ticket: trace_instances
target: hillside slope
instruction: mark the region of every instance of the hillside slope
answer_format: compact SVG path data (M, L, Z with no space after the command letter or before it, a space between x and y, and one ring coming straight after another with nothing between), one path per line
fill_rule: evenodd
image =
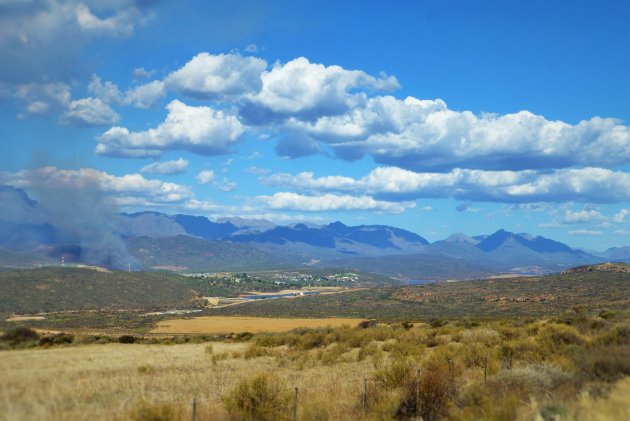
M280 255L273 255L252 245L227 242L210 241L187 236L175 236L162 238L134 237L127 239L127 245L130 253L139 260L144 270L159 269L189 271L241 271L282 268L298 262L292 261Z
M292 300L276 300L212 310L210 314L223 315L302 317L331 317L336 316L373 318L385 320L420 320L430 318L458 318L509 317L555 315L579 305L599 309L611 309L626 310L630 308L630 273L604 273L588 272L512 279L491 279L478 281L445 283L441 284L374 289L333 295L310 296Z
M0 313L31 313L70 310L104 310L172 308L184 305L191 308L196 292L205 293L209 292L207 282L193 279L170 273L146 272L99 271L85 268L49 268L0 272Z

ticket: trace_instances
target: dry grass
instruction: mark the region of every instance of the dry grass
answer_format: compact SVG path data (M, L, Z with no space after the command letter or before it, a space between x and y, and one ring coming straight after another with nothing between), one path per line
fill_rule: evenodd
M259 402L252 406L246 397L267 395L267 389L292 396L296 387L299 391L298 420L381 420L422 415L427 419L474 420L569 420L630 419L630 377L614 383L620 376L600 375L625 367L630 335L626 319L602 322L595 317L582 318L581 313L566 318L567 325L558 320L492 321L472 326L464 322L424 324L406 327L400 324L322 329L260 334L248 342L219 342L173 345L112 344L92 345L59 345L43 348L4 350L0 356L0 420L191 420L191 400L197 398L197 420L227 420L241 409L250 415ZM273 373L273 382L251 383L252 379L268 377L259 373ZM367 412L363 407L363 379L367 379ZM289 411L293 405L282 400L279 411ZM230 334L226 341L243 340ZM5 339L5 349L13 344Z
M270 318L248 317L230 317L208 316L185 319L176 319L159 322L156 328L150 333L169 334L185 334L198 333L211 334L234 333L249 332L254 333L277 332L284 332L299 328L314 328L350 326L355 327L364 319L336 318L303 319L295 318Z
M212 343L212 353L206 352L207 344L162 346L114 344L61 348L4 351L0 360L2 379L0 383L0 420L122 420L137 412L138 408L165 403L172 406L184 419L190 419L191 400L196 396L198 404L198 419L228 419L221 400L238 382L258 372L273 371L291 388L298 387L301 401L300 411L320 412L321 419L342 419L356 410L361 380L373 368L367 361L315 367L298 370L292 365L281 367L272 356L252 359L232 358L232 354L238 356L250 345L241 343ZM213 365L212 355L228 354L228 358ZM328 405L324 408L317 408L317 402L339 402L334 406Z
M630 420L630 405L627 403L630 396L630 378L618 382L609 394L603 398L596 398L587 393L583 394L574 415L574 419L582 421L598 421L621 420Z

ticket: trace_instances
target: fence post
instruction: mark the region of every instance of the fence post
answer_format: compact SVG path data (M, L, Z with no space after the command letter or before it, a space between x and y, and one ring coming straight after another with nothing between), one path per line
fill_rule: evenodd
M367 413L368 405L367 390L368 380L367 378L364 378L364 382L363 401L363 408Z
M295 389L294 401L293 410L293 421L297 421L297 412L298 394L298 389L296 386Z
M192 403L192 421L196 421L196 397L194 397Z
M416 387L415 394L416 392L415 399L415 413L418 414L420 410L420 400L419 402L420 396L420 370L419 367L416 371Z
M487 373L488 359L487 355L485 355L484 360L484 383L488 382L487 381Z

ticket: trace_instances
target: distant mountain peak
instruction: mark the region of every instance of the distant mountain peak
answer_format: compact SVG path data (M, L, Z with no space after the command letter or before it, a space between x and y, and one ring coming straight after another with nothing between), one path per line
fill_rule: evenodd
M347 228L348 226L339 221L336 221L332 223L326 226L329 228Z
M534 236L526 233L516 234L502 229L500 229L485 238L477 244L478 248L486 252L490 252L498 249L509 243L515 243L539 253L550 253L561 252L574 254L576 252L567 245L554 240L551 240L541 236Z
M7 201L4 197L12 196L20 200L29 207L33 207L37 206L37 201L30 198L26 192L22 189L7 185L0 185L0 197L3 197L3 202Z
M446 238L444 241L451 243L463 243L477 245L480 241L480 240L470 237L462 233L455 233Z

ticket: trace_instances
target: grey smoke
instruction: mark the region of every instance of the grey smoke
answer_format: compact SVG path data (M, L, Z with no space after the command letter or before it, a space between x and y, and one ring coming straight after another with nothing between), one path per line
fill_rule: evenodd
M118 231L117 225L119 217L118 212L110 197L102 192L100 179L83 179L71 185L52 185L49 180L37 178L38 172L32 170L30 178L24 183L38 203L34 203L20 194L21 190L14 190L12 204L8 206L9 200L0 207L0 219L18 225L22 231L36 223L38 227L54 226L55 243L60 244L81 246L80 262L94 264L119 269L126 269L129 265L136 270L140 267L139 261L129 254L126 244Z

